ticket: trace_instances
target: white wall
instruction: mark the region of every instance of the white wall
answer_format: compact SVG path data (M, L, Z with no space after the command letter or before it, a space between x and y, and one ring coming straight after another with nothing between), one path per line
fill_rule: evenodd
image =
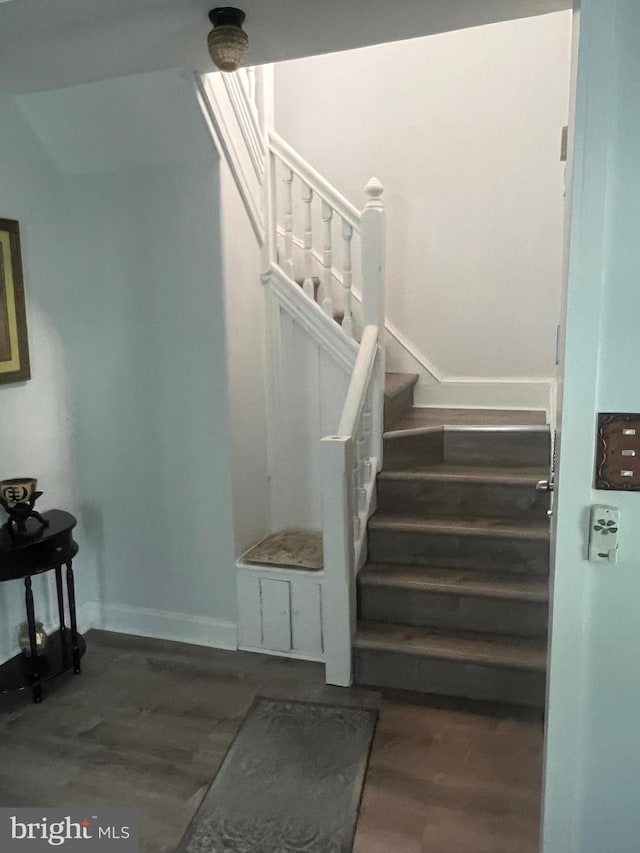
M77 436L74 425L69 343L82 331L83 317L78 302L69 297L69 283L76 280L76 266L62 240L63 229L62 214L69 220L82 221L75 210L62 210L60 204L60 181L33 133L11 100L0 96L0 216L20 220L32 375L30 382L0 386L0 478L24 475L37 476L44 494L38 505L42 509L62 506L80 517L79 541L87 536L83 500L77 485L75 455ZM17 627L25 618L22 583L12 582L0 585L0 661L17 650ZM96 598L95 552L89 547L84 547L77 561L77 596L79 605ZM35 583L37 616L50 624L55 595L50 596L46 578L36 578Z
M259 245L227 164L222 160L220 166L221 190L222 242L225 286L226 330L228 358L228 391L233 457L233 491L235 552L238 557L270 532L270 485L269 480L266 382L265 295L261 279L261 254Z
M10 102L3 103L1 138L4 216L20 218L25 237L27 307L33 358L33 380L22 386L0 388L0 422L3 456L18 447L4 476L27 472L40 476L47 505L68 506L80 516L78 572L82 602L91 602L106 628L214 644L235 644L235 580L230 436L228 418L218 162L187 81L175 73L112 82L20 99L20 114ZM182 133L155 138L164 121L149 105L179 121ZM4 604L11 637L22 613L15 597ZM83 116L82 131L63 144L64 130L74 115ZM150 163L143 162L148 142Z
M559 161L560 130L567 121L570 38L570 13L564 12L280 64L276 67L276 129L357 206L362 206L364 184L374 174L383 181L388 212L388 317L439 375L447 379L549 379L554 373L556 325L559 321L563 216L563 166Z
M640 191L640 112L637 95L640 85L640 9L634 0L606 4L593 0L582 0L579 54L572 237L568 289L564 395L560 456L549 695L543 853L635 853L640 835L640 739L637 732L640 713L640 613L639 526L640 494L593 490L596 412L640 412L640 387L638 383L640 294L637 278L640 261L638 198ZM621 508L621 538L617 565L593 564L585 560L590 505L603 503Z
M217 164L212 156L211 166L197 164L119 172L69 179L71 193L87 204L85 228L102 246L93 245L86 277L101 293L93 292L93 306L99 310L99 365L87 350L85 367L75 367L87 375L77 397L91 419L77 426L84 440L86 475L91 477L94 531L99 555L100 600L105 610L105 625L136 630L136 616L129 608L181 614L189 618L234 620L234 593L231 480L226 395L224 319L219 229ZM143 625L142 632L156 630Z

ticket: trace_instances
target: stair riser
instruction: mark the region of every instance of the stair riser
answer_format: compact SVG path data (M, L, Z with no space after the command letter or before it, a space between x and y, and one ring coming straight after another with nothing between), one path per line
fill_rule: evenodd
M393 437L387 436L383 440L384 470L400 470L425 465L437 464L443 462L444 456L444 433L442 429L436 428L429 432L401 435Z
M445 660L419 655L374 650L354 649L354 674L356 683L367 686L412 691L538 708L544 708L545 698L545 674L540 672Z
M384 405L384 429L389 431L395 421L407 414L411 410L413 403L414 387L411 385L391 398L385 398Z
M550 465L550 435L548 430L535 431L525 430L492 430L446 429L444 435L443 457L445 463L459 465L531 467L545 467Z
M377 484L377 508L382 511L423 515L427 518L441 517L518 519L523 520L544 520L549 506L548 493L537 492L534 484L520 485L504 485L410 479L397 480L380 477Z
M515 539L495 536L457 535L438 533L376 529L370 526L368 533L368 554L371 562L469 569L509 571L520 573L549 574L549 543L543 539Z
M470 465L488 467L548 467L550 463L550 435L548 430L537 431L523 430L442 429L436 427L429 431L411 433L403 435L387 435L384 440L384 470L400 470L443 462L458 465Z
M359 590L359 618L364 621L395 623L412 626L539 638L547 637L548 608L546 603L440 593L404 588L363 584Z

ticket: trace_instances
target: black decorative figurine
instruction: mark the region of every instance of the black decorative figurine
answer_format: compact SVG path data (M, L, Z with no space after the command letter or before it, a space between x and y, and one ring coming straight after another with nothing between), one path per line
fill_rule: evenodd
M36 500L41 496L43 492L36 491L37 479L24 477L0 481L0 504L9 516L6 526L12 537L28 539L39 534L43 528L48 526L49 522L40 515L34 508ZM39 527L30 533L27 527L27 521L32 517L38 522Z

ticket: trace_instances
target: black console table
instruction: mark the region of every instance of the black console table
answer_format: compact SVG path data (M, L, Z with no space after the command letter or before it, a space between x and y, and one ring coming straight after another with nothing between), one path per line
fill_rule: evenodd
M24 579L26 609L31 649L31 657L20 654L0 666L0 693L28 689L32 689L33 701L39 703L42 697L42 683L73 668L75 673L81 673L81 658L86 650L86 643L77 630L74 577L72 561L79 549L71 534L77 522L73 515L61 510L53 510L43 514L49 525L27 539L12 538L6 526L0 529L0 582ZM36 654L36 624L31 577L55 570L59 619L59 630L49 637L43 654ZM69 629L65 623L63 576L62 566L66 566L66 583L70 622Z

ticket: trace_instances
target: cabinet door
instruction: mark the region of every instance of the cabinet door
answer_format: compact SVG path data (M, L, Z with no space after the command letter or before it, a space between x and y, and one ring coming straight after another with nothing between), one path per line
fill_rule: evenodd
M292 647L290 585L289 581L260 578L262 621L262 647L276 651L290 651Z
M239 570L237 578L238 606L239 647L260 649L262 645L262 626L260 578L255 574Z
M291 612L293 643L294 650L303 655L319 659L323 658L323 649L321 619L321 587L319 583L305 581L293 585L291 592L292 603Z

